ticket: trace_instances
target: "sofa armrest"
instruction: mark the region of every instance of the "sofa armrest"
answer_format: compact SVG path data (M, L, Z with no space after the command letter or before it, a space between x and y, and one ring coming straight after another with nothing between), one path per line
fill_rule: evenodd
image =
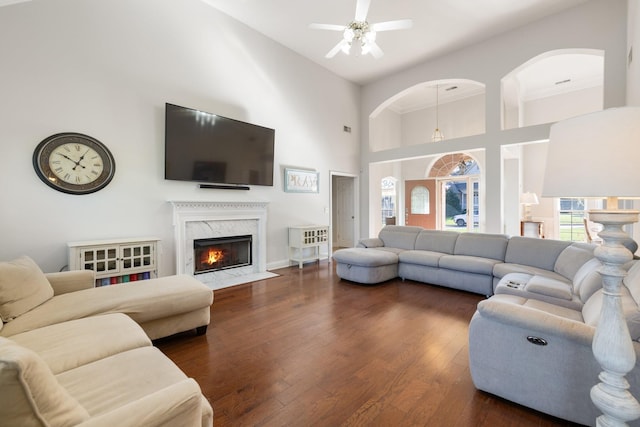
M46 273L45 275L54 290L54 295L59 295L75 291L92 288L95 286L95 272L91 270L75 270L73 271L68 271L52 273Z
M384 246L384 242L379 238L369 238L367 239L361 239L358 243L356 247L367 248L383 247Z
M584 323L558 316L539 310L524 306L503 301L493 300L491 298L481 301L478 305L478 313L487 318L504 324L516 326L525 329L533 330L542 335L559 337L565 339L567 339L582 345L591 346L595 332L595 328Z
M195 380L189 378L120 407L93 417L78 425L82 427L106 427L119 426L123 427L154 426L176 426L201 427L203 423L202 412L202 395L199 387Z

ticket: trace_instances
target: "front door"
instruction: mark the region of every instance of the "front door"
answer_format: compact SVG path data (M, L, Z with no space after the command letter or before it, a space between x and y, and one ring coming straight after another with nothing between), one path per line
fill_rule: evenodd
M405 225L418 226L428 229L436 229L436 206L435 202L436 190L436 181L433 179L424 179L422 180L409 180L405 181Z

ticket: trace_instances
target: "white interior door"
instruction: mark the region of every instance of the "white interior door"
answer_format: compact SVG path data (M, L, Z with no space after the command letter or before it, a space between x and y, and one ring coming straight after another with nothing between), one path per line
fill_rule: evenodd
M355 243L354 241L355 231L355 178L347 176L333 176L333 205L332 209L333 221L333 246L344 247L353 247Z

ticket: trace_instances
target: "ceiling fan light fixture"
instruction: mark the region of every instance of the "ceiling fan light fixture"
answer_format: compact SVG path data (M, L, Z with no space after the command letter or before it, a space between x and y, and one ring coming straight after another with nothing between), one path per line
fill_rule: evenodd
M376 32L374 31L367 31L364 35L364 40L367 42L375 42L376 38Z
M355 37L355 33L353 29L351 27L347 27L344 31L343 35L344 39L345 40L350 43L352 42Z
M357 0L355 19L344 26L333 24L310 24L309 28L334 31L341 31L343 38L324 56L327 58L333 58L340 50L348 55L351 49L351 45L355 42L359 42L362 55L370 54L377 59L385 55L376 42L376 36L378 31L386 31L406 29L413 27L410 19L380 22L370 25L367 21L367 14L371 0Z

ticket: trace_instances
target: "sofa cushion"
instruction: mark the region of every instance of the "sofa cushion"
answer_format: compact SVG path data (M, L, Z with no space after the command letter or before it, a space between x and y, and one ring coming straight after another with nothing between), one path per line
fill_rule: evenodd
M550 270L526 265L509 263L499 263L495 265L493 273L494 277L501 278L505 277L507 274L520 273L532 275L538 275L562 281L568 280L563 276Z
M498 260L480 257L459 255L443 255L440 259L438 267L467 273L484 274L491 277L491 275L495 264L499 262Z
M634 262L623 280L624 286L621 287L621 302L623 314L627 324L631 338L634 340L640 339L640 309L638 305L640 294L640 262ZM604 296L603 289L598 289L586 302L582 310L582 313L585 323L595 327L598 323Z
M627 274L624 278L623 281L625 285L629 290L631 295L635 300L636 302L640 302L640 261L633 261L629 270L628 268Z
M558 257L563 250L571 244L571 242L560 241L517 236L513 236L509 240L504 260L506 263L521 264L539 268L553 272Z
M463 255L486 258L503 261L504 259L508 241L507 235L479 233L461 233L456 242L454 252L455 255Z
M375 249L357 248L349 248L345 249L341 249L334 252L333 257L337 262L352 265L367 267L375 267L393 264L397 264L398 260L398 255L389 251L383 251Z
M210 306L213 300L213 292L191 275L177 275L116 285L88 289L64 294L55 297L6 324L0 332L4 337L58 323L102 314L117 313L125 313L140 325L158 319L164 319Z
M638 340L640 337L640 309L626 286L621 286L621 300L623 316L625 318L630 335L633 340ZM585 323L591 326L596 327L599 322L604 295L602 288L593 294L587 301L583 307L582 312Z
M444 253L425 250L407 250L409 251L404 251L398 255L399 262L403 263L420 265L425 266L434 267L438 267L440 258L445 255Z
M69 393L77 399L92 417L122 406L169 387L187 379L186 375L167 357L158 349L152 346L147 346L123 352L79 367L56 375L56 379Z
M58 382L44 361L33 352L13 342L9 339L0 337L0 394L0 419L3 425L12 426L74 426L89 419L89 414Z
M594 258L593 252L595 248L595 245L578 244L572 244L563 250L559 255L554 266L554 271L562 275L569 280L573 280L575 275L582 265L583 265L588 261Z
M411 226L402 226L388 225L381 230L378 237L384 242L384 247L389 247L408 250L409 249L414 249L415 242L418 234L423 230L421 227Z
M372 248L383 247L384 243L381 239L377 238L369 238L365 239L361 239L356 246L356 247L363 248Z
M580 267L574 276L573 281L573 286L574 288L573 293L578 296L583 303L587 301L590 296L596 291L602 287L602 278L599 272L599 270L602 264L597 258L592 258Z
M572 291L572 287L570 283L557 280L541 276L535 275L530 279L525 287L525 290L532 293L545 295L554 298L569 300L571 300L573 295Z
M54 294L53 289L46 278L44 274L31 258L23 256L14 260L7 262L0 262L0 316L4 322L8 322L50 299Z
M47 326L30 331L10 336L12 341L37 353L55 374L131 349L151 345L151 341L140 326L127 316L121 313L93 316Z
M514 295L534 300L538 300L574 310L580 313L583 303L578 296L573 293L571 284L565 279L559 280L545 276L533 275L522 273L511 273L504 276L497 284L494 291L495 295L502 294Z
M418 235L416 239L415 246L415 250L421 250L452 254L454 253L455 245L460 233L452 231L436 230L422 230Z

